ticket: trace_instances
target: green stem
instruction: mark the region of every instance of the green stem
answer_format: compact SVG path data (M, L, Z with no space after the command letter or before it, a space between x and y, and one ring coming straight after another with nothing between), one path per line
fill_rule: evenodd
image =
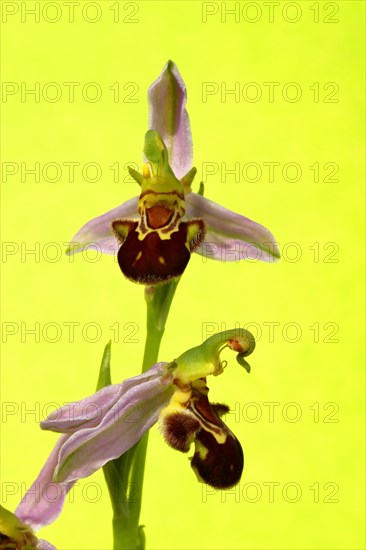
M133 447L121 457L121 468L125 473L123 480L126 485L122 493L122 502L120 506L114 508L113 528L114 544L114 550L143 550L145 546L143 528L138 526L142 501L142 494L144 473L148 440L148 432L144 437ZM147 332L142 369L143 373L157 362L160 345L164 332L166 322L177 285L179 281L173 281L164 285L146 288L145 295L147 306ZM129 488L131 492L131 499L127 493Z

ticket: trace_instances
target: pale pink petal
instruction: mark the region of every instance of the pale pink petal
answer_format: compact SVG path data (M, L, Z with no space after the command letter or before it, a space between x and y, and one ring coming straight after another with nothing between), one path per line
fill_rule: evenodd
M53 481L54 470L58 462L59 451L69 436L65 435L60 437L37 478L25 495L15 511L16 516L23 522L29 525L33 530L37 531L42 527L51 523L58 517L62 510L66 495L71 488L74 482L60 484Z
M165 371L164 368L168 363L158 363L144 373L125 380L120 384L113 384L105 387L88 397L76 402L72 402L52 412L45 420L41 422L41 428L47 430L64 433L72 433L82 428L90 428L99 425L109 410L121 399L125 396L127 392L143 382L155 379L160 378Z
M104 214L93 219L88 222L76 233L71 242L66 254L74 254L88 248L92 248L107 254L117 254L120 244L115 237L112 230L112 222L118 219L125 218L134 220L139 218L137 209L138 203L138 197L134 197Z
M56 548L49 542L43 539L38 539L37 546L36 545L37 550L56 550Z
M69 481L88 476L101 467L107 462L120 456L135 444L142 436L157 420L160 410L168 404L174 390L171 381L171 375L168 375L166 370L163 366L159 375L155 374L141 380L142 374L134 380L141 378L136 384L129 384L128 390L124 388L120 398L111 408L97 427L89 427L80 429L68 437L60 450L58 466L56 470L56 479L61 482Z
M41 428L47 430L64 433L72 433L82 427L91 427L99 424L107 412L121 396L122 384L115 384L103 388L94 394L80 401L69 403L51 413L45 420L41 422Z
M186 213L189 218L203 218L206 229L205 239L195 251L207 258L223 261L237 261L243 259L253 259L265 261L276 261L280 256L277 244L272 234L263 226L239 214L235 213L204 197L192 192L186 195Z
M159 77L150 87L148 92L149 108L149 129L156 130L162 138L168 150L169 156L169 162L175 174L178 179L182 178L192 167L193 155L192 139L189 118L186 108L186 101L187 97L186 88L177 67L172 61L168 61Z

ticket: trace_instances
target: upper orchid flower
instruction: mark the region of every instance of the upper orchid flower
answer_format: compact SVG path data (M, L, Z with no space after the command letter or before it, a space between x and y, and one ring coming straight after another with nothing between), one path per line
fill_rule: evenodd
M267 229L251 220L228 210L190 189L197 169L192 167L192 140L188 114L185 107L187 95L184 83L175 64L169 60L160 76L149 88L149 130L146 135L144 153L146 162L141 173L129 168L130 174L141 186L141 194L85 224L74 237L68 250L69 254L79 252L86 248L98 246L101 251L108 254L118 253L118 262L123 273L131 280L150 285L166 282L173 278L178 278L183 272L193 251L209 258L225 261L237 261L241 259L257 259L268 261L279 258L279 252L273 236Z
M222 373L225 365L220 359L220 353L226 346L238 353L237 361L249 370L244 358L254 350L255 343L251 334L243 329L235 329L214 335L201 345L187 351L170 363L158 363L141 375L128 379L120 384L106 386L91 396L79 402L69 404L55 411L41 424L42 428L63 433L57 451L57 465L53 460L54 478L59 484L68 483L91 474L109 461L119 457L134 445L157 420L168 444L179 451L188 452L191 444L195 443L195 453L190 463L199 480L219 488L231 487L240 480L243 467L243 453L239 441L219 417L230 410L226 405L209 403L206 377L211 374L218 375Z

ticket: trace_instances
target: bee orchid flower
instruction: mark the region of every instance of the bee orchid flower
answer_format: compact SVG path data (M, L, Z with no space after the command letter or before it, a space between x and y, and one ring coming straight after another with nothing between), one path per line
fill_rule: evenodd
M186 87L175 64L169 60L158 79L151 86L148 91L149 109L149 130L146 135L144 151L145 163L141 173L129 167L130 174L141 187L140 196L131 199L104 214L89 221L74 236L66 253L73 254L91 247L107 254L118 254L118 263L124 275L132 281L150 285L164 283L181 276L190 258L191 253L195 252L207 258L224 261L238 261L242 259L259 259L263 261L272 261L279 258L279 251L273 235L261 225L239 214L233 212L192 191L192 183L197 170L193 166L193 154L190 124L186 106Z
M51 478L60 484L69 484L80 478L87 477L108 462L121 456L136 443L157 422L166 441L170 446L182 452L189 452L191 444L195 444L195 451L190 463L199 480L217 488L231 487L239 481L243 470L243 453L240 443L221 419L222 415L228 412L228 406L220 404L211 404L208 398L207 376L222 374L226 363L220 359L220 354L225 347L236 351L238 362L248 370L249 367L244 358L253 351L255 344L253 336L245 329L233 329L212 336L202 344L185 352L172 362L158 363L142 374L126 380L119 384L108 385L89 397L78 402L68 404L52 413L40 426L44 429L62 433L57 449L57 460Z

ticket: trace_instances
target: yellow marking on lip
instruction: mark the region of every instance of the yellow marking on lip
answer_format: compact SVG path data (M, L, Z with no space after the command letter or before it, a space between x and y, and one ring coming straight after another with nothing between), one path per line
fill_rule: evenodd
M134 267L137 262L142 256L142 252L140 250L137 255L135 260L132 265L133 265Z
M162 265L166 265L166 263L165 259L161 256L160 255L158 259L159 263L161 263Z
M183 193L174 189L167 191L158 190L152 189L148 187L142 191L140 195L140 199L144 198L147 196L152 195L149 200L154 200L155 197L160 197L163 199L161 200L168 199L170 195L171 196L177 197L183 201L185 197Z
M208 430L206 431L208 431L211 433L219 445L220 444L225 444L227 439L227 434L222 429L220 433L215 433L214 431Z
M195 450L198 454L201 460L205 461L209 452L209 451L200 441L196 440L195 443Z

